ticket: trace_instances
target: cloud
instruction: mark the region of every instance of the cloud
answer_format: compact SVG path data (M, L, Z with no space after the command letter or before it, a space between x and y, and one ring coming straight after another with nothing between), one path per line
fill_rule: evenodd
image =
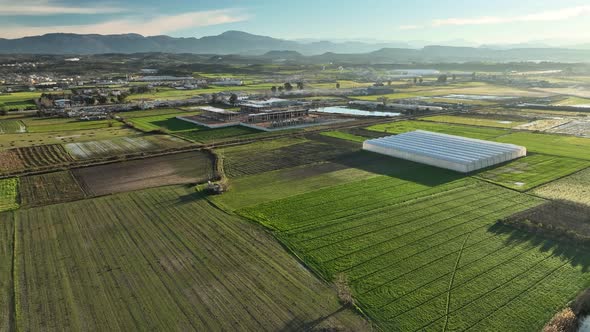
M559 21L571 19L578 17L586 16L590 15L590 5L586 5L582 6L572 7L548 11L539 12L531 14L516 16L508 16L504 17L496 16L488 16L469 18L459 18L437 19L432 22L432 26L436 27L445 26L481 25L498 24L525 22Z
M17 38L25 36L41 35L48 33L67 33L90 34L114 34L137 33L146 36L160 35L185 29L232 23L247 20L249 16L234 9L219 10L191 12L176 15L158 16L147 19L130 18L118 20L113 20L100 23L84 25L42 26L4 26L0 31L0 37L7 38Z
M127 10L123 8L107 6L93 7L66 6L47 0L29 0L16 2L14 1L0 0L0 16L44 16L68 14L100 14L119 13L127 11Z

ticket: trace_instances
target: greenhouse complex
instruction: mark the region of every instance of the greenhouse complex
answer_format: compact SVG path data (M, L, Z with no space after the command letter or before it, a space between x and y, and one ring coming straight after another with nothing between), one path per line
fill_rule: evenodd
M527 152L525 147L509 144L500 143L418 130L411 132L365 141L363 145L364 150L370 151L416 162L465 173L488 167L525 156Z

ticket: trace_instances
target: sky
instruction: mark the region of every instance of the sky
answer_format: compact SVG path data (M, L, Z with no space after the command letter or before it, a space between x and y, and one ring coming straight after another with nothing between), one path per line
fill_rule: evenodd
M228 30L237 30L279 38L298 39L400 41L423 41L436 42L467 41L479 44L505 44L535 41L547 41L555 44L590 43L590 2L583 0L408 0L403 1L393 0L224 0L110 0L106 1L94 0L0 0L0 38L13 38L57 32L110 34L137 33L148 36L155 35L168 35L176 37L199 37L218 34Z

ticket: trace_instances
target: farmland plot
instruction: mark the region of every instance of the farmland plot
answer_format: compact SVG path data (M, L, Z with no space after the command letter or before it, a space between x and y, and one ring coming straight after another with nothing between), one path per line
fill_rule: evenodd
M469 126L467 125L434 123L423 121L401 121L371 126L366 129L391 134L399 134L416 130L423 130L441 133L445 134L462 136L479 139L488 140L500 136L508 134L510 132L505 129L493 128L485 128Z
M202 152L190 152L184 153L138 160L129 161L105 165L76 169L72 171L87 194L96 196L174 184L193 184L205 182L214 177L214 167L210 156Z
M18 185L19 183L18 178L9 178L7 179L0 179L0 212L19 208L18 199Z
M89 130L75 130L64 132L48 132L34 133L4 134L0 135L0 150L13 148L57 144L64 144L71 143L92 141L137 135L136 131L119 127L108 128Z
M89 130L109 128L114 128L123 126L123 123L113 120L87 121L82 121L63 118L34 118L26 120L27 128L30 133L42 133L57 132L74 131Z
M590 206L590 169L587 169L580 172L559 180L535 189L533 193L542 197L550 199L568 200L573 202L585 204Z
M586 138L549 134L541 134L521 132L517 132L494 139L495 141L520 145L527 147L527 151L551 155L590 160L590 138Z
M590 138L590 120L575 120L564 124L550 129L548 132L565 134L579 136Z
M509 188L521 191L531 190L530 189L576 172L590 166L590 162L584 160L538 154L534 154L523 158L512 161L507 164L484 171L476 175L479 178L487 180Z
M337 186L244 209L240 213L258 221L273 230L277 237L317 272L331 280L344 274L360 307L385 330L415 331L419 330L478 331L538 331L549 318L588 284L590 260L587 253L560 246L550 241L529 236L514 230L496 226L496 220L541 204L542 200L471 179L457 180L434 186L388 177L379 177L364 181Z
M24 207L34 207L82 199L85 197L84 193L73 176L70 171L57 172L39 175L28 176L20 178L20 189L21 205Z
M28 130L27 129L25 125L22 121L18 120L0 120L0 134L13 134L24 133Z
M131 154L141 152L160 150L168 148L179 147L186 145L186 142L176 138L168 136L139 136L137 137L125 137L107 140L94 141L79 143L70 143L64 145L66 149L75 159L80 160L102 158L117 155Z
M13 254L14 225L11 213L4 213L0 212L0 331L10 331L14 329L14 323L13 319L14 315L12 303L13 289L12 268Z
M189 122L175 118L178 116L186 116L198 114L199 113L193 113L185 112L183 113L170 114L133 118L129 120L136 129L146 132L150 132L159 130L163 130L171 132L177 132L194 130L200 127Z
M356 331L364 330L364 322L348 310L342 309L332 289L315 278L298 264L273 238L254 225L215 209L194 191L180 187L167 187L18 211L14 213L17 230L16 273L18 277L16 303L18 328L24 330L93 330L120 331L143 330L221 331L306 330L312 326L317 329L346 328Z
M487 118L483 117L474 117L462 116L443 115L439 116L434 116L422 118L421 120L437 122L457 124L461 124L477 126L492 127L507 128L511 128L528 123L523 121L505 120L500 118L496 119Z
M224 157L224 169L227 175L231 177L236 177L257 174L280 169L293 167L317 162L328 161L347 154L360 150L360 144L353 142L348 142L344 140L320 136L314 136L312 140L304 140L299 143L276 147L272 145L256 143L238 147L222 149L221 152Z
M231 127L216 129L208 129L204 127L200 127L202 129L185 131L178 133L178 136L188 140L197 142L206 143L210 143L214 142L221 141L243 137L247 137L252 135L261 134L264 132L246 127L236 126L235 127Z

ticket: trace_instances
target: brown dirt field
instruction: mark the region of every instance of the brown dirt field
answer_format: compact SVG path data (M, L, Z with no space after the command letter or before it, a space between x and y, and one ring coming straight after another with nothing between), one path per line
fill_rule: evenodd
M20 169L23 169L25 166L22 160L19 158L17 153L13 150L6 150L4 151L0 151L0 172L9 171Z
M526 231L537 233L559 240L567 240L574 241L581 244L590 245L590 207L580 204L564 201L552 201L534 208L515 214L502 221L504 223Z
M74 175L88 195L97 196L176 184L190 184L206 182L214 177L214 168L211 156L203 152L190 152L178 154L118 163L72 170Z

